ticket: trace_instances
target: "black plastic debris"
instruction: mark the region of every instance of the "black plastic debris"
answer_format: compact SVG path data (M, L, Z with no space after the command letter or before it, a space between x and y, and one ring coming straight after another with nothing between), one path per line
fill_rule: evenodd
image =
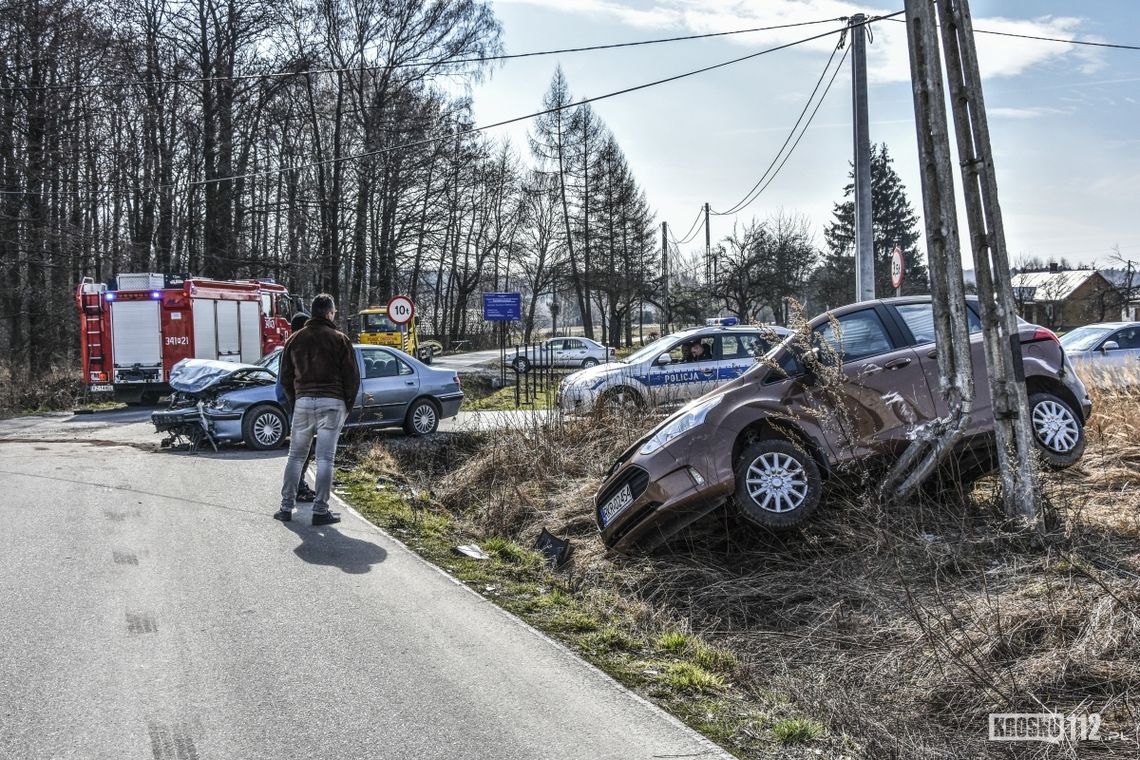
M476 544L470 544L468 545L461 545L454 548L454 552L477 560L487 560L491 558L490 555L485 552Z
M544 527L535 544L535 549L544 555L550 562L552 569L556 570L568 561L574 551L569 540L557 538Z

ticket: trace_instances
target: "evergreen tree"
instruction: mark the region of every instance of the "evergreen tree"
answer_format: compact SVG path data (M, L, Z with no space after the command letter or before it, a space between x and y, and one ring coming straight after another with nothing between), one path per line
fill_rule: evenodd
M905 279L902 289L903 295L929 293L927 270L923 256L916 246L920 236L917 217L899 177L892 167L892 160L885 144L872 145L871 158L872 229L875 273L875 294L879 297L894 296L890 280L890 262L893 249L897 246L903 250L905 266ZM848 173L852 181L844 187L844 201L834 204L833 221L824 230L827 249L822 266L813 277L815 300L812 311L821 311L852 302L855 298L855 221L853 169Z

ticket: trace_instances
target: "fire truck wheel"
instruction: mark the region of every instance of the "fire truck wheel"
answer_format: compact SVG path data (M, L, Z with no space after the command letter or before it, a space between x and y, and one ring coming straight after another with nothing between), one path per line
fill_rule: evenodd
M160 395L155 391L148 391L141 394L140 405L145 406L158 406Z
M288 424L285 414L275 406L267 405L258 405L247 412L243 418L242 429L244 442L249 448L257 450L270 450L281 446L288 432Z

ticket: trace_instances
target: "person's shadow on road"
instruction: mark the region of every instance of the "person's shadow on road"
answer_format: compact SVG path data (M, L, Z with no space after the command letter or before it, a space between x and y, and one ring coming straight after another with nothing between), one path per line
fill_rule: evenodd
M337 567L349 574L361 574L369 572L374 565L384 561L386 557L386 551L381 547L368 541L349 537L341 533L332 525L314 527L306 522L299 523L295 520L285 523L286 527L300 538L302 543L294 549L294 553L303 561L313 564Z

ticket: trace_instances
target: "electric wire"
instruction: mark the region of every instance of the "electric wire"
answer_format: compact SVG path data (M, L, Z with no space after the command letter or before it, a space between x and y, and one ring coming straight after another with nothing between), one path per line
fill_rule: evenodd
M565 110L569 110L600 101L651 88L733 65L765 55L801 45L839 33L849 29L848 25L843 27L768 48L742 56L668 77L587 98L561 106L555 106L544 110L491 123L458 130L452 134L426 138L381 149L320 160L294 166L263 170L242 174L194 181L193 186L244 179L249 179L317 167L344 161L358 160L438 142L444 139L458 138ZM875 17L864 22L868 23L882 17ZM174 186L159 184L160 188ZM897 11L894 16L905 11Z
M699 229L699 223L703 214L703 205L698 211L697 215L689 229L682 240L678 241L673 237L671 231L669 234L670 237L676 245L680 246L688 243L693 237Z
M403 63L273 72L207 77L148 80L143 79L101 83L46 85L33 87L21 86L2 86L0 91L36 91L105 89L138 86L165 86L177 84L203 84L217 82L283 78L434 66L448 66L473 63L485 63L573 53L589 52L713 38L794 28L846 20L847 16L734 30L646 40L527 52L523 53L473 57L442 61L411 61Z
M1104 48L1130 50L1140 50L1140 45L1119 43L1098 42L1089 40L1068 39L992 30L983 29L974 27L974 34L981 34L1039 41ZM892 18L891 20L901 23L906 23L905 19Z
M736 213L747 205L749 197L767 178L796 133L813 102L830 69L839 48L838 44L833 48L829 57L800 113L780 148L774 156L762 175L746 193L742 199L726 211L709 210L712 215L723 216Z

